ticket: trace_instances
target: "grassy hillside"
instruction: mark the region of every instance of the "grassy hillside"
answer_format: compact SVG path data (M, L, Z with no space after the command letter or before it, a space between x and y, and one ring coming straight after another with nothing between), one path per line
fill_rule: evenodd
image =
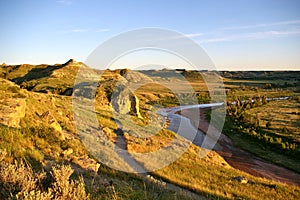
M139 197L146 199L155 199L158 197L165 199L175 198L184 199L189 198L169 190L138 176L124 173L111 169L98 163L87 151L76 134L75 128L73 122L72 105L72 101L71 97L62 95L38 93L29 91L22 89L17 85L5 79L1 79L0 101L1 107L0 144L3 154L1 162L1 183L0 199L14 199L18 196L25 199L29 199L34 197L40 199L39 195L43 195L47 199L59 198L66 199L70 198L57 192L59 188L56 184L51 182L52 177L51 175L56 168L60 169L63 165L70 165L72 169L67 168L65 183L60 183L57 179L57 184L71 184L68 192L72 196L76 196L81 199L78 192L83 192L82 189L93 199L135 199ZM113 124L110 118L105 116L101 121L108 130L113 128L107 124ZM20 183L19 174L23 174L31 178ZM12 178L4 169L8 169L8 165L12 170L9 172L16 178ZM42 184L36 180L36 177L41 177ZM21 107L22 113L15 112ZM106 110L99 115L110 112ZM32 184L28 188L27 184ZM68 180L70 175L71 181ZM15 123L11 123L12 119Z
M226 118L226 125L223 131L228 135L241 147L257 155L280 165L293 170L299 173L300 158L299 155L300 148L299 143L299 104L298 100L290 99L291 100L272 101L265 104L261 104L254 106L245 106L245 109L241 108L237 113L234 113Z
M177 161L166 167L155 171L151 174L155 180L114 170L102 164L92 155L88 152L80 139L75 127L71 95L73 91L77 71L83 64L71 60L64 64L50 65L27 65L1 66L0 91L0 147L1 151L0 168L0 199L13 199L17 197L25 199L45 197L43 199L68 198L75 196L93 199L191 199L188 195L172 190L160 183L166 181L195 192L203 198L228 199L296 199L300 197L300 188L252 176L231 167L215 152L211 152L204 160L198 157L199 152L204 150L191 144L188 149ZM115 119L110 102L116 86L120 81L124 79L138 86L134 93L138 97L141 117L132 113L131 120L123 119L123 128L126 147L130 153L142 153L155 151L162 147L167 145L176 137L179 146L184 140L172 132L164 129L157 131L155 119L160 120L158 116L152 115L154 107L173 106L178 105L179 101L172 90L175 86L179 95L190 95L186 89L189 85L195 92L193 97L200 103L210 102L210 98L204 80L198 72L179 70L130 72L126 70L107 70L94 72L101 75L95 95L95 109L99 126L110 142L115 143L118 137L119 129ZM298 88L293 86L285 87L271 85L271 89L265 85L272 82L271 76L275 77L276 73L270 73L259 75L259 84L253 84L258 73L252 72L240 72L241 77L232 72L222 73L229 100L233 101L237 99L249 99L252 95L281 96L296 94ZM266 114L275 106L283 107L276 102L265 105L264 109L254 107L244 113L253 118L258 112L260 116L262 131L272 130L284 140L292 141L291 137L298 134L297 108L299 106L296 101L291 101L286 112L295 114L287 116L271 115ZM85 83L86 93L79 95L88 105L91 101L93 83ZM236 176L245 176L248 180L248 184L243 184L236 180ZM92 111L79 108L88 120ZM146 168L149 160L141 160L135 159ZM19 178L20 174L24 174L28 177L24 183ZM143 127L150 124L155 123L145 133ZM92 127L85 127L83 132L88 133ZM110 154L118 162L118 154ZM243 131L239 129L233 131L232 135ZM293 77L293 73L287 72L286 77ZM148 138L138 137L142 135L152 135ZM10 169L11 176L3 169ZM60 192L67 185L68 191ZM271 121L270 127L266 127L267 121ZM289 121L289 124L281 122L283 120ZM86 122L82 121L83 128ZM64 176L63 180L57 177ZM298 81L296 77L292 81ZM225 124L225 128L231 128ZM67 192L70 196L66 197Z

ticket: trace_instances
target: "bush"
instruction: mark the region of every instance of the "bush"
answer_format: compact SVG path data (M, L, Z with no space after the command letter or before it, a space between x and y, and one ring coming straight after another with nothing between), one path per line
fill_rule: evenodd
M6 151L0 150L0 199L22 199L26 200L33 199L51 200L52 199L61 200L68 199L81 200L89 199L89 195L85 193L85 188L84 181L82 177L77 181L69 179L73 171L70 166L63 166L53 167L51 173L47 176L45 172L35 173L29 165L24 163L24 161L18 162L9 162L5 161L6 157Z
M74 180L69 181L69 177L72 175L73 171L70 166L61 166L57 167L53 167L52 169L52 173L51 174L54 179L54 183L52 185L52 189L51 187L50 192L54 194L54 199L63 200L63 199L67 199L82 200L89 199L89 195L86 194L85 190L84 181L82 177L80 177L79 181L72 181Z

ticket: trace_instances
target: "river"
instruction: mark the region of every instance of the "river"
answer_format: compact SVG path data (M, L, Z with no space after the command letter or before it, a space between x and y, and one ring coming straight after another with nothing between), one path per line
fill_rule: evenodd
M203 141L207 139L205 132L209 127L215 134L220 136L216 144L212 139L211 144L213 150L217 152L233 167L246 172L252 175L286 183L300 186L300 174L282 167L258 157L234 145L230 138L220 132L215 128L210 126L210 125L206 120L204 114L207 109L211 109L223 106L223 103L215 103L211 104L205 104L182 106L162 109L157 112L159 114L169 121L168 129L173 131L189 140L198 146L203 147ZM198 109L198 114L200 108L200 116L196 116L194 111ZM198 128L192 124L199 124Z

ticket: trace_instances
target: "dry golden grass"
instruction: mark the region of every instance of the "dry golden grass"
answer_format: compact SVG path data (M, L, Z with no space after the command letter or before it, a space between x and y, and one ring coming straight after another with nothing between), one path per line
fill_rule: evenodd
M300 191L299 187L287 185L282 183L276 182L261 178L255 177L244 172L235 169L229 166L223 158L213 151L210 152L207 157L200 159L199 154L201 148L191 145L181 157L173 163L168 166L154 172L153 174L167 181L196 192L209 198L242 199L256 199L261 198L266 199L296 199L300 197ZM137 153L135 152L142 153L156 151L168 144L173 138L166 134L162 135L152 136L153 141L150 139L137 139L129 135L125 135L128 143L127 146L130 152ZM237 176L245 176L250 181L246 184L240 183L233 178ZM149 165L148 160L143 160L137 159L146 167ZM167 158L159 158L160 161ZM155 138L159 141L154 141Z
M172 141L175 136L174 134L173 134L169 131L165 130L161 130L159 133L154 135L150 137L144 138L140 138L134 137L128 134L124 134L125 137L127 141L127 148L130 153L142 153L153 152L158 150L162 147L166 146Z
M230 167L226 163L221 157L214 152L211 152L206 158L202 159L199 158L199 147L191 146L186 153L185 153L176 161L167 167L166 167L153 173L171 182L193 190L211 198L240 199L298 199L300 196L300 191L299 187L291 186L276 182L260 178L255 177L243 172ZM245 176L250 181L246 184L240 183L233 178L237 176Z

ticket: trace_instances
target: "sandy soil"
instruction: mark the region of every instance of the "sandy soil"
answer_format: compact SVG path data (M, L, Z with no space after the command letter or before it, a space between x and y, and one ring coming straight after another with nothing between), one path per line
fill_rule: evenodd
M222 133L219 139L218 144L214 150L215 150L233 167L246 172L255 176L262 177L269 179L286 183L300 186L300 174L269 162L258 157L235 146L230 138L223 134ZM205 119L204 113L208 108L200 109L200 117L195 115L197 112L199 116L199 110L196 108L192 109L181 110L180 114L190 119L194 125L199 123L198 129L204 133L206 133L208 128L209 124ZM215 127L212 131L218 131Z

